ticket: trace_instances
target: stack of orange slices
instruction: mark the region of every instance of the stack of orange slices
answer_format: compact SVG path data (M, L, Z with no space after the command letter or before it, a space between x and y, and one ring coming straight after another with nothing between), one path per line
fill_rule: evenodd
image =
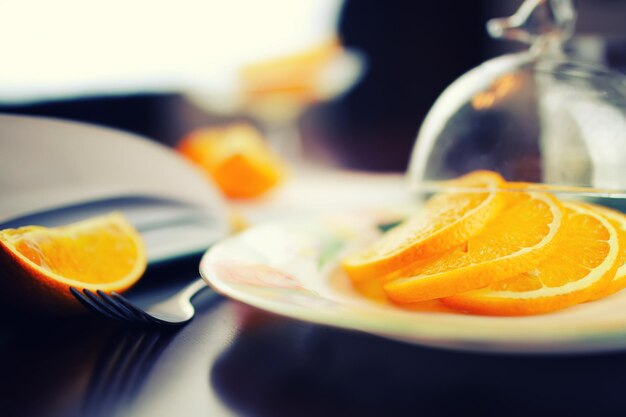
M561 201L545 188L531 184L507 183L499 174L488 171L476 171L442 185L445 191L432 196L420 212L388 232L368 247L342 260L342 267L356 286L374 282L380 285L389 300L402 306L437 299L449 307L468 313L491 315L530 315L554 311L612 294L626 287L626 216L619 212L590 203Z

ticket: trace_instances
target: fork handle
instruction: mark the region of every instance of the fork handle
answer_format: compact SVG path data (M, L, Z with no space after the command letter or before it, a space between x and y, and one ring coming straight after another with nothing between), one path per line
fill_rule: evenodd
M175 295L178 299L180 297L190 301L198 292L204 288L209 288L202 278L198 278L186 286Z

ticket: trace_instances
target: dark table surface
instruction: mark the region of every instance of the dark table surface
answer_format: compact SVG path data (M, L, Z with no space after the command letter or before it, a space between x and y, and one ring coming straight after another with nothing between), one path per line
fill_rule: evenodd
M587 416L626 416L626 353L556 356L492 355L441 350L402 343L370 335L306 323L270 314L203 290L194 300L197 313L193 321L177 331L136 329L90 316L68 319L25 318L12 311L0 314L0 416L14 417L101 416L155 417L288 416ZM151 268L128 296L141 305L166 296L197 276L199 257L195 256ZM254 222L294 207L283 204L292 200L302 183L284 189L283 200L237 207ZM318 175L307 183L307 198L300 198L297 203L316 210L327 201L314 191L332 182ZM402 192L398 178L358 178L356 182L370 188L376 179L386 202ZM354 201L350 194L336 192L333 198ZM355 194L362 195L356 186L351 186Z
M370 335L310 324L276 316L212 294L209 289L195 297L197 316L190 324L176 331L130 329L116 323L88 316L69 320L27 320L4 316L0 353L0 408L4 416L255 416L456 416L460 415L501 416L556 415L571 416L625 415L624 388L626 384L626 354L551 356L488 355L440 350L401 343ZM149 271L144 283L128 296L140 302L165 295L184 281L195 277L196 258ZM176 282L165 279L176 273Z
M561 415L566 416L608 416L625 414L626 354L551 356L491 355L440 350L401 343L370 335L310 324L276 316L212 294L209 289L195 297L197 316L190 324L176 331L130 329L116 323L88 316L69 320L20 319L4 316L0 353L0 407L3 416L128 416L132 417L185 416L454 416L462 415L499 416ZM196 258L150 270L143 283L128 296L139 302L147 302L148 298L164 296L183 282L195 277ZM177 273L177 280L166 279Z

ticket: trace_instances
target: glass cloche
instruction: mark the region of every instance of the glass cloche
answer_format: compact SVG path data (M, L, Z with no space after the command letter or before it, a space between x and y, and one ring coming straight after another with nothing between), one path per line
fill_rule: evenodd
M626 82L624 76L600 66L576 62L565 54L563 46L573 33L576 14L571 0L526 0L513 17L488 21L487 28L492 37L526 42L531 46L527 51L502 56L489 61L470 71L449 86L436 102L422 125L411 159L409 178L413 190L424 190L435 181L453 178L475 170L484 169L496 171L509 181L537 182L553 186L581 188L623 197L626 189Z

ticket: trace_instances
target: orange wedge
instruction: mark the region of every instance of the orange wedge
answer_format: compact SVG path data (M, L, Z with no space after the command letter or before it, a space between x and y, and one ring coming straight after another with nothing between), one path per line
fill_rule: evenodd
M316 83L330 63L342 53L342 47L336 38L332 38L309 49L299 53L279 57L251 64L242 69L240 77L244 94L248 100L253 101L272 96L285 96L301 102L309 102L317 100L320 94L316 89Z
M0 273L2 289L0 293L8 303L23 304L34 310L56 312L77 310L81 307L69 292L70 285L82 289L110 291L121 291L131 286L142 276L147 264L144 246L139 235L129 223L119 213L93 218L69 225L53 228L30 226L0 231Z
M446 185L456 189L487 188L492 189L483 191L450 193L444 192L433 196L419 213L388 232L366 249L343 260L342 267L355 283L369 279L379 277L406 266L418 259L440 253L459 245L483 230L488 223L498 215L504 206L505 198L494 190L505 182L498 174L486 171L479 171L454 180L445 182Z
M596 299L604 297L626 288L626 216L620 212L602 206L587 204L587 206L605 217L617 231L619 244L619 252L616 272L613 278L604 289L590 299Z
M178 146L178 151L185 157L199 166L218 186L226 196L233 198L249 198L261 196L280 182L284 176L284 165L270 149L258 131L248 124L236 124L219 128L208 128L196 130L182 140Z
M515 192L506 197L511 202L496 218L489 222L481 233L460 246L429 259L421 260L394 275L394 279L384 285L385 292L392 301L403 303L409 303L450 296L462 292L483 288L496 282L512 277L535 267L554 252L562 234L563 212L561 203L551 194L540 192Z
M564 308L586 301L606 287L613 278L618 267L619 253L618 233L611 223L595 210L586 205L574 203L565 203L565 213L567 220L564 224L564 238L552 256L537 267L512 278L492 284L486 288L445 298L443 302L450 307L478 314L501 315L526 315L543 313Z

